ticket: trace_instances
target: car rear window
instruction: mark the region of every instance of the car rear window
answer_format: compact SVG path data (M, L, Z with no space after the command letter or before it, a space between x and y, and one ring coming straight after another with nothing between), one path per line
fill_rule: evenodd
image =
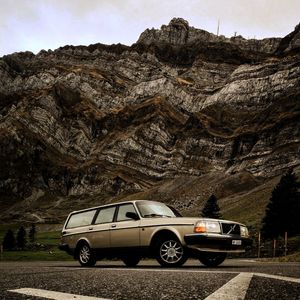
M69 220L67 224L66 228L71 228L83 226L87 226L91 224L93 220L96 210L89 210L91 211L79 212L81 213L76 213L70 216Z

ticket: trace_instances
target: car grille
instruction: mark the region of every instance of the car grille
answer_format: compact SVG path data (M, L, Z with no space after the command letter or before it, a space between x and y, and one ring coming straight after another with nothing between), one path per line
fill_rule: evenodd
M240 226L238 224L232 223L224 223L220 224L222 225L222 230L223 234L229 234L236 235L240 235Z

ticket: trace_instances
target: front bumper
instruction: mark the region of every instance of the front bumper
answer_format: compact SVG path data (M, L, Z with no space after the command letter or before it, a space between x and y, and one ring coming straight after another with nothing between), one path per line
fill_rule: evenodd
M245 252L245 248L252 245L252 241L250 238L242 237L238 235L232 235L210 234L206 234L208 233L203 234L188 234L184 236L184 240L189 247L202 251L210 251L234 253Z

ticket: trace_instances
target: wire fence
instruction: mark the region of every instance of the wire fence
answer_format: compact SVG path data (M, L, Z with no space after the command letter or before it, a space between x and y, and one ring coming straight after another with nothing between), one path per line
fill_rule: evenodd
M300 236L296 237L289 237L288 232L284 232L283 236L280 236L275 239L264 239L259 231L251 236L253 242L252 246L246 249L245 257L255 257L259 258L276 257L282 257L300 251Z

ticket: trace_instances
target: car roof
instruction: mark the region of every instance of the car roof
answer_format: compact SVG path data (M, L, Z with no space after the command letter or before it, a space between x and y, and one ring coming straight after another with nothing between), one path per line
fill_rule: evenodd
M163 203L161 202L160 202L152 200L146 200L138 199L136 200L122 201L120 202L110 203L94 207L87 208L80 210L70 212L70 214L74 214L86 211L102 208L107 207L118 205L126 204L130 203L143 202L152 202Z

